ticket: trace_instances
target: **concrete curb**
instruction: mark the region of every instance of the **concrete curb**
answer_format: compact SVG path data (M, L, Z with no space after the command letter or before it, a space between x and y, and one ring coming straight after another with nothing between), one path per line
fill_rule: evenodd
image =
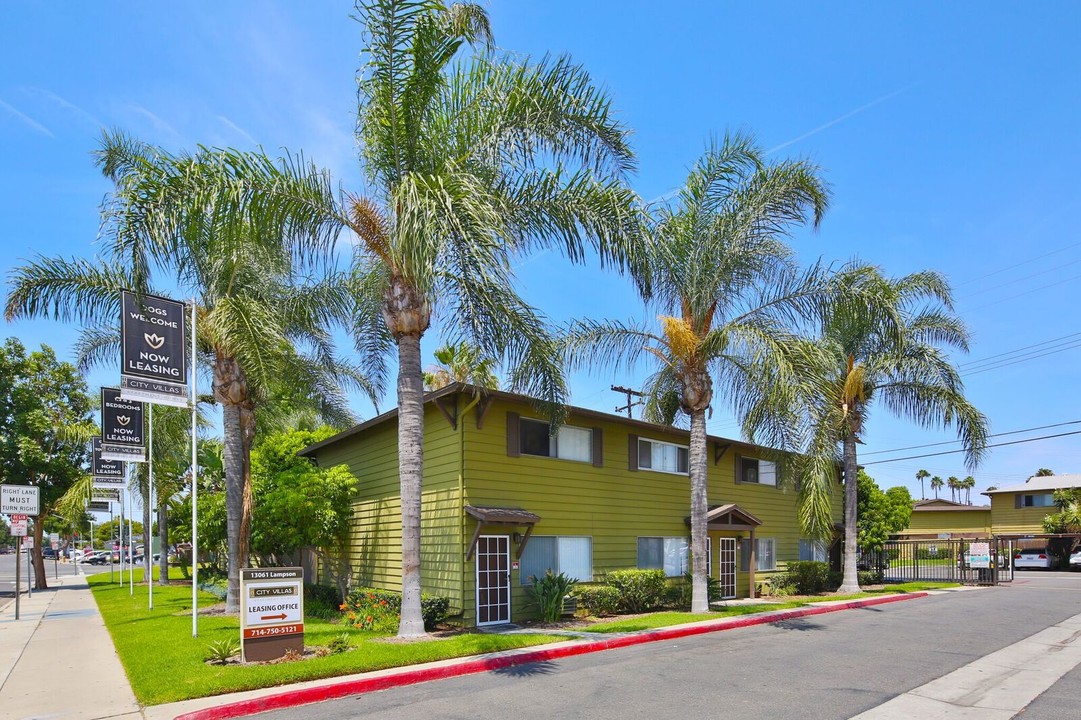
M300 689L198 710L176 716L175 720L222 720L331 700L380 690L501 669L529 663L545 661L643 644L782 621L927 597L927 592L914 593L770 612L722 620L713 620L581 643L561 643L556 647L523 651L515 654L466 659L456 664L416 669L407 669L395 673Z

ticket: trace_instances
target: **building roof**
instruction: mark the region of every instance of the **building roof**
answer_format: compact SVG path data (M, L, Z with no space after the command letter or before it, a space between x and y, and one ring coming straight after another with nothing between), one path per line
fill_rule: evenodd
M1030 477L1025 483L1001 487L994 490L988 490L981 493L989 496L997 494L1014 493L1051 492L1055 490L1081 487L1081 474L1062 474L1064 475L1040 476Z
M990 510L990 506L986 505L971 505L943 499L928 499L914 502L913 512L934 512L969 511Z
M535 399L524 395L497 390L485 389L464 383L452 383L444 387L424 395L425 404L460 393L464 393L472 395L479 394L494 398L517 402L534 403ZM689 436L689 430L637 420L618 415L575 406L567 406L569 413L575 416L613 422L653 432L666 432ZM361 433L370 428L397 417L399 409L395 408L321 441L301 449L297 455L308 456L321 449ZM708 440L751 446L753 444L738 440L719 436L707 435Z

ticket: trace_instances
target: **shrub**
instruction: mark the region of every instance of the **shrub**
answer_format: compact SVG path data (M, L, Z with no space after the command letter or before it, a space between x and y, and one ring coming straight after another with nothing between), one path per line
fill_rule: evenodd
M341 633L333 638L326 647L327 651L331 654L339 654L350 650L353 646L347 633Z
M830 574L828 563L817 561L790 561L787 566L787 571L783 575L783 584L791 586L796 594L805 595L811 595L823 592L830 586Z
M206 661L224 665L234 656L240 652L240 642L239 638L233 637L231 638L218 640L211 643L208 647L205 656Z
M564 598L576 584L576 580L568 577L563 573L553 574L549 568L542 577L530 576L532 583L528 588L528 592L538 609L541 620L545 622L556 622L562 614Z
M621 597L618 589L608 585L593 585L583 586L579 585L573 589L572 594L577 599L579 607L586 609L590 615L600 617L613 615L619 612L621 605L620 601Z
M616 589L620 594L620 606L623 611L630 613L644 612L658 608L664 602L667 586L665 573L660 569L651 570L629 569L609 572L605 577L606 584Z
M358 588L350 593L340 609L345 612L348 620L357 628L389 633L396 632L400 617L401 594L393 591L370 588ZM423 594L421 604L422 615L426 630L433 630L446 619L449 611L449 597Z
M338 616L340 601L340 596L336 588L315 584L304 584L304 604L305 614L312 617L322 619L331 619Z
M669 581L668 599L671 604L679 608L690 608L692 603L693 587L693 575L689 572L683 575L682 579L673 579ZM707 576L707 601L711 603L722 599L720 584L715 578Z

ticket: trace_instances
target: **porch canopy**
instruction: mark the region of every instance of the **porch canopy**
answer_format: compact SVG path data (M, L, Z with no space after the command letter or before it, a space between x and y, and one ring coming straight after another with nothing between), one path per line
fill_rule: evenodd
M756 528L762 524L761 520L734 503L712 506L707 513L707 529L711 531L749 532L749 554L748 575L749 597L755 597L755 569L756 565L755 538ZM685 519L686 525L690 525L691 519L688 515Z
M526 530L518 546L516 557L520 558L536 523L542 520L540 516L520 508L465 505L464 509L467 515L477 519L477 525L467 552L466 559L471 560L475 552L478 540L485 526L490 525L525 527Z

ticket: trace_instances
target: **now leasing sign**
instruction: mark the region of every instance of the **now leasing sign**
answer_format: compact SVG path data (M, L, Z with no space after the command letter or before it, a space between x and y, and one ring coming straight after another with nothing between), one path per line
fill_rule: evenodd
M247 661L265 661L282 657L290 650L303 652L303 569L298 567L288 568L241 568L240 589L243 608L241 617L242 660Z
M147 457L144 439L144 403L122 398L119 389L102 387L101 391L102 427L101 458L105 460L113 460L131 462L145 462Z
M93 445L92 464L93 487L123 488L127 486L124 476L124 467L123 462L112 460L103 459L101 455L102 444L101 437L95 437L91 440Z
M125 399L179 407L188 407L187 365L185 335L185 307L183 303L150 295L138 296L128 291L122 291L122 370L120 395Z

